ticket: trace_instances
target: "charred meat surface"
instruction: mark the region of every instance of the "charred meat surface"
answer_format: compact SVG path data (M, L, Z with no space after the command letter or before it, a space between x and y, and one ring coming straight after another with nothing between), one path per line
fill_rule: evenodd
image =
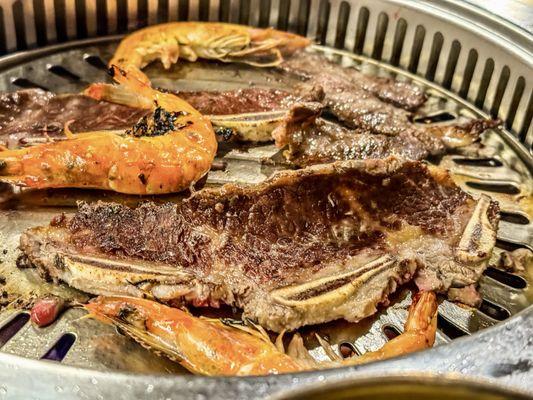
M180 97L188 102L203 114L208 115L223 115L253 113L286 109L296 98L286 91L278 89L250 88L243 88L243 89L224 91L180 91L174 92Z
M149 112L145 110L93 99L85 95L75 94L58 95L38 89L30 89L9 93L0 94L0 140L11 148L45 140L64 137L63 132L64 125L73 120L69 127L74 132L83 132L101 130L111 130L129 128Z
M414 277L426 288L445 291L452 286L463 286L475 283L484 269L489 256L485 250L494 245L498 213L497 205L486 198L476 201L456 186L445 171L429 168L420 162L404 162L394 158L383 160L347 161L279 173L263 183L247 187L227 185L217 189L203 189L179 204L169 203L162 205L147 203L136 208L110 203L81 204L77 213L71 217L55 219L49 226L30 229L21 236L21 249L44 276L93 294L149 296L171 304L217 305L223 303L242 308L245 316L255 320L265 327L277 331L343 318L350 321L358 321L372 314L396 287Z
M487 128L495 126L496 122L481 120L467 120L460 124L449 126L443 125L420 129L413 126L399 131L395 134L375 133L363 127L349 128L336 123L322 117L323 106L320 102L294 104L285 119L273 133L274 138L278 147L288 146L284 154L288 161L295 165L304 166L341 160L350 160L380 158L395 156L411 160L422 160L431 155L439 155L458 146L470 144L477 139L480 133Z
M323 55L304 51L300 51L289 58L280 66L280 69L288 73L297 75L305 80L314 84L320 84L320 80L324 77L335 77L343 82L348 83L352 86L352 90L359 95L365 95L365 92L374 96L385 102L389 103L409 111L414 111L424 104L427 98L423 90L416 86L409 83L388 78L365 75L354 68L347 68L343 67L337 63L330 61Z

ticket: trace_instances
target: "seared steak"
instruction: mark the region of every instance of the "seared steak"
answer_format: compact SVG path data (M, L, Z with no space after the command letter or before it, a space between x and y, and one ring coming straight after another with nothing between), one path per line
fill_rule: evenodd
M383 101L405 109L411 111L418 109L426 101L427 97L422 89L414 85L408 83L387 78L365 75L354 68L345 68L338 64L330 61L323 55L302 51L293 55L284 62L280 67L283 71L300 76L305 80L314 85L321 85L320 80L334 78L352 86L352 91L359 96L366 97L369 93Z
M485 129L496 126L497 121L464 119L463 122L452 125L439 125L421 128L411 126L392 134L374 133L364 127L348 128L320 117L324 106L320 103L307 103L295 104L287 115L284 121L272 133L278 147L288 146L284 154L288 161L299 166L304 166L341 160L348 160L378 158L384 158L393 155L412 160L421 160L426 158L430 155L441 155L447 150L473 143Z
M0 94L0 140L10 148L50 139L63 137L63 127L67 122L73 121L69 128L74 132L121 129L130 128L143 116L147 114L146 110L139 109L102 101L97 101L87 96L76 94L58 95L38 89L30 89L9 93Z
M222 302L243 309L244 315L275 331L342 318L355 322L374 313L378 305L399 285L411 279L413 275L428 288L445 291L451 286L464 286L476 282L484 269L494 244L498 215L497 204L484 197L477 201L457 187L444 170L429 168L420 162L403 162L394 158L383 160L349 161L278 173L263 183L247 187L227 185L217 189L203 189L179 204L169 203L162 205L150 203L134 208L109 203L81 204L76 214L71 217L59 217L48 226L30 229L21 236L21 249L44 276L93 294L147 295L171 304L189 303L215 306Z

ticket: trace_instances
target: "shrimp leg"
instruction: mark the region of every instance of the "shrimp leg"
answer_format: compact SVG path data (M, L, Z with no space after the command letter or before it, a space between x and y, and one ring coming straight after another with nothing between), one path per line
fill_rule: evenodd
M176 361L194 373L209 375L261 375L275 373L284 373L359 364L390 358L431 347L435 340L437 303L435 293L425 292L413 297L404 333L389 342L380 350L343 360L337 359L330 362L318 362L311 357L303 345L300 335L295 335L286 354L280 336L274 345L264 330L260 327L241 326L216 320L195 317L184 311L166 306L150 300L125 297L99 297L85 306L91 316L105 322L114 324L144 346L163 354Z

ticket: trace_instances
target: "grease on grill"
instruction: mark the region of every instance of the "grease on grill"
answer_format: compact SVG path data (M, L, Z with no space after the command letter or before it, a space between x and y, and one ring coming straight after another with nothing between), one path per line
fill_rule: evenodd
M187 113L179 111L180 112L171 112L167 111L158 105L152 115L144 116L130 129L126 131L126 134L136 137L149 137L165 135L169 132L181 129L187 126L187 124L177 123L176 120L181 116L187 115Z

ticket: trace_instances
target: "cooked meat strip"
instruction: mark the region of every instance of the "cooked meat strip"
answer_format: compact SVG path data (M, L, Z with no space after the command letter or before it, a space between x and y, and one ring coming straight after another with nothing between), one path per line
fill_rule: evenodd
M179 96L188 102L195 108L205 115L222 115L237 114L261 112L286 109L296 99L286 91L277 89L251 88L225 91L180 91L174 92Z
M301 51L288 58L280 67L283 71L298 75L306 80L315 84L320 84L316 81L322 78L335 77L346 83L350 84L355 92L358 96L362 95L366 92L375 96L383 101L405 109L411 111L418 109L426 101L427 97L422 89L409 83L388 78L365 75L354 68L345 68L338 64L328 60L325 56L320 54Z
M341 160L348 160L376 158L384 158L393 155L412 160L421 160L426 158L430 155L439 155L454 147L467 145L475 141L483 130L496 124L497 122L467 119L462 123L451 125L437 125L420 130L413 128L401 130L395 135L378 134L361 127L353 128L348 128L327 120L320 116L323 110L322 103L311 102L294 104L283 122L272 134L279 148L288 145L288 149L284 153L286 159L295 165L304 166Z
M485 196L476 201L456 186L444 170L432 169L421 163L389 158L385 160L348 161L278 173L263 183L247 187L233 185L201 190L179 204L169 203L161 205L149 203L133 208L111 203L81 204L77 213L70 217L59 217L48 226L30 229L21 236L21 249L44 276L93 294L149 295L171 304L217 305L222 302L243 309L244 315L275 331L344 318L350 321L358 321L372 314L390 293L413 276L427 288L445 291L451 286L464 286L476 282L485 267L495 241L498 207Z
M146 110L139 109L102 101L97 101L89 97L79 94L72 94L58 95L39 89L30 89L9 93L0 93L0 138L9 148L21 146L34 140L63 137L63 127L68 121L73 121L69 127L74 132L120 129L129 128L143 116L147 114Z
M369 93L359 93L340 77L331 75L324 75L315 79L314 83L321 87L324 94L321 102L327 106L329 112L349 127L362 129L369 133L393 136L402 134L412 136L424 143L430 154L441 154L446 147L458 147L470 144L477 139L484 130L498 126L502 122L498 120L475 119L463 118L463 121L453 124L429 126L412 123L413 114L409 112L386 103Z

